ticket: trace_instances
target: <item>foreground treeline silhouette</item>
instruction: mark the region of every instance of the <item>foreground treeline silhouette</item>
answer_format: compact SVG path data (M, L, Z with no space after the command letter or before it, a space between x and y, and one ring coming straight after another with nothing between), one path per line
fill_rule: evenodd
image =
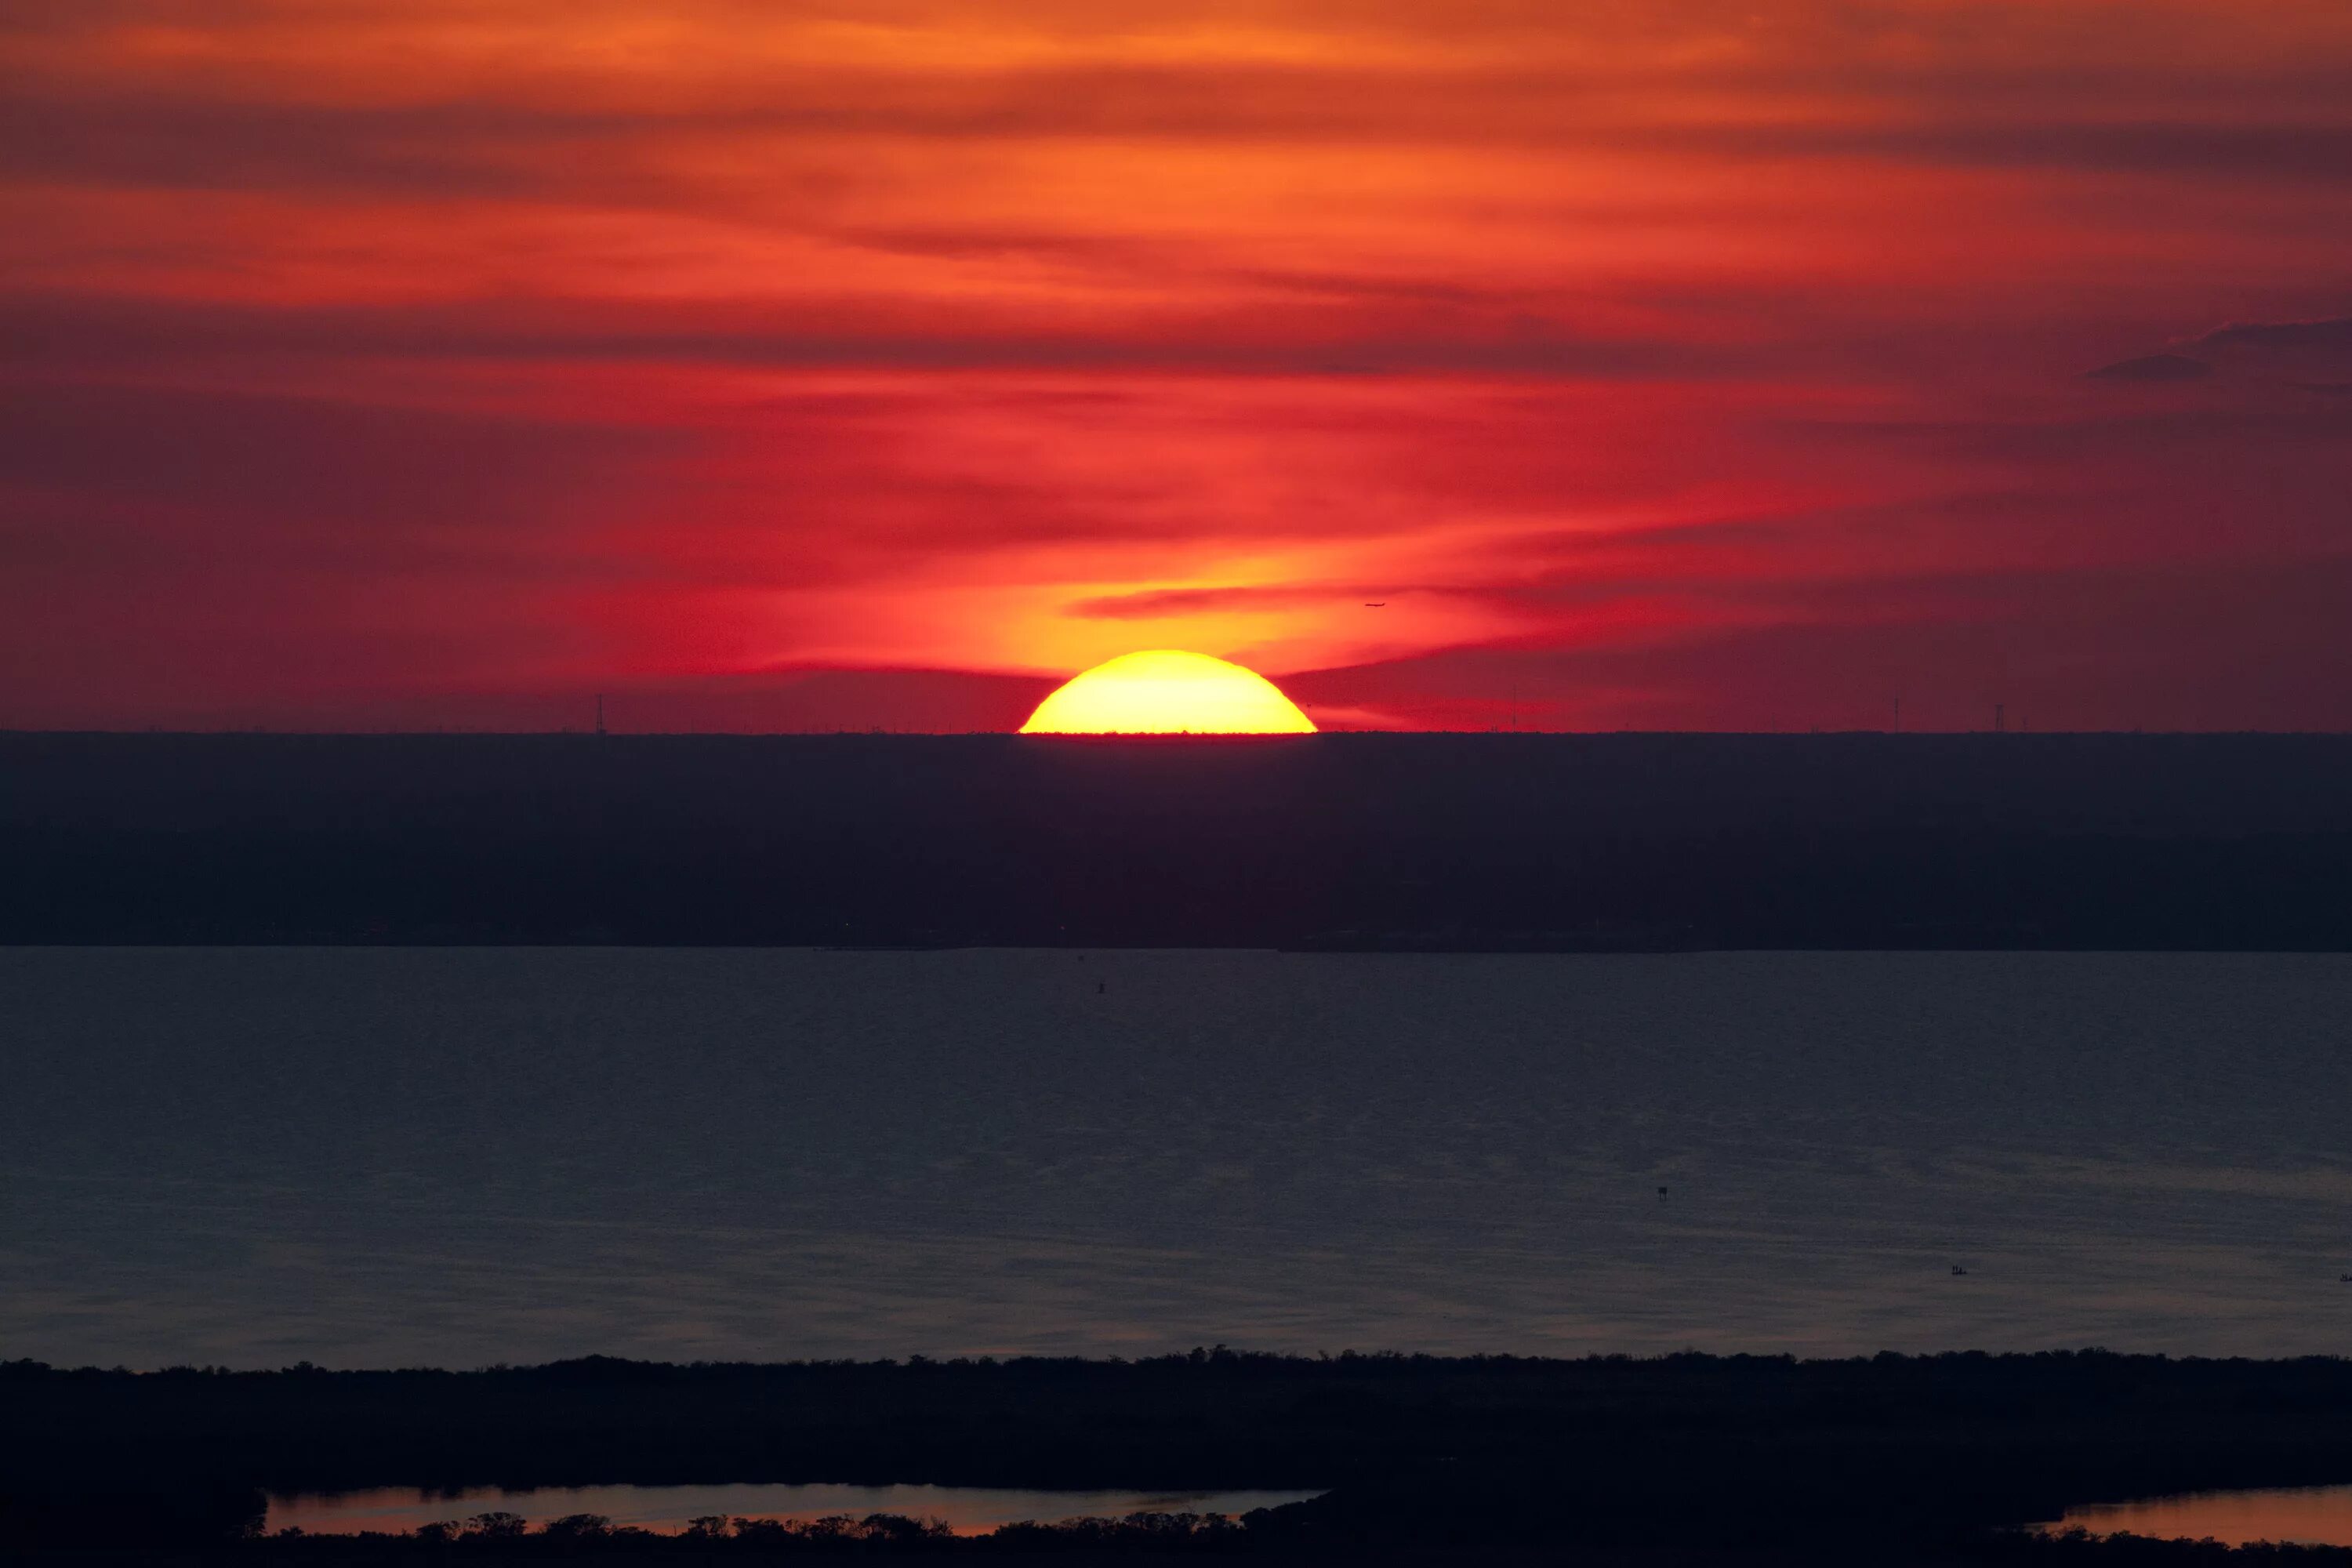
M532 1526L509 1512L432 1524L409 1532L339 1536L285 1531L245 1541L252 1561L335 1563L400 1554L403 1548L424 1546L450 1560L559 1561L584 1557L667 1558L713 1563L798 1554L1067 1555L1075 1554L1329 1555L1378 1559L1393 1542L1324 1539L1288 1510L1261 1510L1244 1519L1160 1513L1013 1523L982 1533L956 1535L941 1522L887 1514L789 1521L709 1516L672 1533L616 1525L598 1515L573 1515ZM2158 1540L2126 1534L2098 1538L2078 1529L2053 1533L1983 1530L1949 1535L1927 1534L1906 1542L1910 1553L1933 1561L2001 1568L2352 1568L2352 1548L2261 1542L2236 1548L2211 1542ZM1618 1552L1738 1561L1775 1560L1777 1544L1761 1542L1693 1547L1664 1531L1655 1540ZM1841 1561L1884 1552L1888 1542L1825 1530L1801 1546L1809 1554ZM1592 1549L1578 1539L1572 1521L1561 1520L1551 1535L1515 1544ZM1426 1543L1432 1552L1481 1544L1474 1519L1454 1542Z
M1685 1354L1648 1359L1258 1355L1217 1349L1162 1358L671 1365L599 1359L463 1373L55 1369L26 1362L0 1364L0 1536L23 1546L84 1541L98 1525L119 1542L198 1547L245 1534L260 1517L260 1490L790 1481L1166 1489L1328 1489L1316 1500L1255 1516L1220 1549L1378 1552L1570 1542L1587 1552L1811 1551L1829 1539L1940 1548L2000 1527L2057 1518L2069 1505L2217 1487L2319 1484L2352 1479L2352 1362L2176 1360L2093 1352L1814 1361Z
M786 1521L712 1518L675 1534L614 1526L595 1515L572 1516L529 1529L512 1515L493 1515L401 1534L311 1535L285 1531L191 1551L139 1552L98 1546L48 1545L18 1555L26 1563L120 1561L172 1563L177 1568L464 1568L581 1563L694 1565L910 1556L1076 1565L1159 1558L1249 1559L1269 1563L1438 1564L1580 1562L1601 1568L1792 1568L1832 1563L1883 1568L1890 1559L1936 1568L2352 1568L2352 1548L2265 1542L2233 1548L2215 1542L1984 1530L1960 1535L1863 1533L1825 1527L1803 1542L1687 1542L1665 1533L1635 1546L1597 1545L1580 1539L1572 1521L1561 1519L1546 1536L1519 1540L1496 1540L1472 1520L1450 1541L1325 1538L1263 1514L1243 1521L1143 1514L1007 1525L983 1534L957 1536L938 1524L889 1515Z
M0 735L0 942L468 942L1135 944L1367 948L2059 948L2346 951L2352 940L2352 737L2148 735L1357 735L1180 742L922 737Z

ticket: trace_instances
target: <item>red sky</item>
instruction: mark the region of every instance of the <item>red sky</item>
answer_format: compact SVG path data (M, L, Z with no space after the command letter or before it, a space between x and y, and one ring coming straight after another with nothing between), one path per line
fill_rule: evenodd
M609 690L616 728L1011 728L1054 679L1137 647L1193 647L1275 675L1326 725L1729 728L1881 727L1981 727L1997 700L2034 728L2352 728L2352 8L2339 0L7 0L0 41L0 726L554 727Z

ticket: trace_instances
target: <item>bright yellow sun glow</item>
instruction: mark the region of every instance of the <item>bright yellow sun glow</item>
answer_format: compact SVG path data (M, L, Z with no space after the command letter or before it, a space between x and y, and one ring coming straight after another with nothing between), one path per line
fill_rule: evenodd
M1313 733L1315 724L1271 681L1238 665L1203 655L1176 650L1147 650L1122 655L1075 677L1045 699L1022 728L1021 733Z

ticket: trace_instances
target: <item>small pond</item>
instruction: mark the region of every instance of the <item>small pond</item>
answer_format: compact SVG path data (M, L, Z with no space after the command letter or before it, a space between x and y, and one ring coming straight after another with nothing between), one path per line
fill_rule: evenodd
M1307 1490L1154 1491L1138 1490L1054 1490L921 1485L746 1484L678 1486L617 1485L519 1489L486 1488L445 1491L405 1489L270 1495L264 1529L269 1532L294 1526L313 1533L401 1532L429 1523L500 1510L523 1516L531 1526L572 1514L603 1514L617 1525L674 1533L702 1515L801 1521L832 1515L892 1514L945 1521L957 1533L982 1534L1009 1522L1157 1512L1239 1515L1319 1495Z
M2352 1485L2201 1492L2070 1508L2060 1521L2035 1527L2045 1531L2080 1527L2098 1534L2125 1532L2162 1539L2211 1539L2231 1546L2261 1541L2352 1547Z

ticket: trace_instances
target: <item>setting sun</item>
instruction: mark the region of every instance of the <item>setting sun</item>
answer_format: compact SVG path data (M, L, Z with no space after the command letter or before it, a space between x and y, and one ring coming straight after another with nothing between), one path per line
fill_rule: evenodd
M1315 724L1271 681L1236 664L1197 653L1165 649L1139 651L1120 656L1073 678L1044 700L1022 728L1021 733L1312 733Z

